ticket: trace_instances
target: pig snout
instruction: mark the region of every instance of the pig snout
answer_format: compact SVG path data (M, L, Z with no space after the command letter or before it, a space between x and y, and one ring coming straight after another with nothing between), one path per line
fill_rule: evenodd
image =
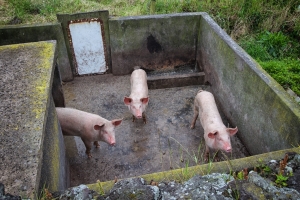
M142 118L142 114L141 110L137 110L136 115L137 118Z
M115 142L113 142L109 145L114 146L115 146Z
M224 145L224 150L228 153L230 153L232 150L231 145L228 143Z
M111 146L115 146L116 143L114 138L113 137L109 137L109 143Z

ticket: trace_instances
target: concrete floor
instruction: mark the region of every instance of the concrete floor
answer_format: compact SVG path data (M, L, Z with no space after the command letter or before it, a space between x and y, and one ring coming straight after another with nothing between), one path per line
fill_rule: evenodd
M85 154L85 147L79 137L65 137L70 168L70 186L76 186L82 184L94 183L98 180L103 181L112 180L116 178L120 179L130 177L184 167L203 163L202 155L204 148L203 130L198 120L194 130L189 129L193 114L192 108L194 97L200 87L209 90L208 86L203 86L199 85L173 88L149 90L149 94L150 98L148 107L146 111L147 122L144 126L142 119L132 122L132 116L128 109L123 102L124 95L130 95L130 75L126 76L113 76L109 74L104 75L77 77L71 82L66 83L63 87L66 103L66 107L70 107L97 114L109 120L119 118L123 118L122 124L116 128L116 146L112 147L105 143L100 142L100 149L93 148L91 152L93 157L89 159ZM241 158L249 155L236 135L232 139L233 152L227 156L231 159ZM224 118L223 120L225 125L229 124Z

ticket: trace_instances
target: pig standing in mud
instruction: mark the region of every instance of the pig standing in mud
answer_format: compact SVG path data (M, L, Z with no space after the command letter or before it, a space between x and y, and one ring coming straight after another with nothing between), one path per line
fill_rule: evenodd
M194 103L194 113L193 120L191 124L191 129L194 129L197 118L199 114L201 124L204 130L204 137L206 145L205 153L204 158L206 163L209 158L209 150L211 149L218 150L222 150L226 152L231 152L231 144L230 137L236 134L239 128L227 128L223 123L215 102L213 94L207 91L199 90L195 98ZM219 161L217 154L213 160Z
M147 77L146 72L138 67L135 67L134 70L131 75L131 93L129 97L124 96L124 100L125 106L126 104L133 115L133 123L135 120L135 118L143 118L144 123L146 124L146 117L144 112L148 104L149 98L148 94Z
M90 152L92 145L92 141L97 148L100 147L98 141L102 141L107 143L111 145L115 145L115 134L114 130L116 126L120 125L123 119L117 119L110 121L101 117L98 115L70 108L56 108L58 119L62 129L63 135L68 136L80 136L86 148L86 153L90 159L92 156Z

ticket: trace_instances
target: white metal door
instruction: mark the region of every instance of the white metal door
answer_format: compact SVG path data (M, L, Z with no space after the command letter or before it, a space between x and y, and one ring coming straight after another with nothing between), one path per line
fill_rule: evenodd
M79 75L99 73L103 73L107 70L107 66L105 58L105 53L104 44L101 31L101 23L98 21L89 21L85 22L71 23L69 25L70 34L72 42L73 47L73 51L76 62L77 72Z

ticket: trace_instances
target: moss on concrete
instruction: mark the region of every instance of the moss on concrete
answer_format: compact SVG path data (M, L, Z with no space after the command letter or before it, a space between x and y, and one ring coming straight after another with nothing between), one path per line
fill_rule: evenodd
M139 176L145 179L147 184L149 184L151 180L156 181L154 182L169 181L185 182L193 176L197 174L200 175L204 175L212 173L228 173L233 172L240 171L246 168L252 168L259 165L260 163L264 163L269 161L273 159L278 160L284 158L285 153L289 152L293 152L300 153L300 147L295 148L277 151L239 159L211 163L190 167L161 172L150 174L141 175ZM100 195L104 191L105 193L109 193L113 186L115 182L113 179L112 181L100 182L93 184L86 185L91 189L97 191Z
M52 66L54 62L56 45L55 41L18 44L14 45L0 46L0 62L4 66L0 68L0 74L3 85L0 86L3 93L0 100L3 106L0 108L0 112L3 114L0 120L1 127L0 142L1 149L0 153L3 158L6 160L0 163L1 172L0 181L6 185L6 192L13 194L21 195L24 197L34 198L39 186L39 183L42 158L43 141L47 112L49 95L51 95L51 83L53 72Z

